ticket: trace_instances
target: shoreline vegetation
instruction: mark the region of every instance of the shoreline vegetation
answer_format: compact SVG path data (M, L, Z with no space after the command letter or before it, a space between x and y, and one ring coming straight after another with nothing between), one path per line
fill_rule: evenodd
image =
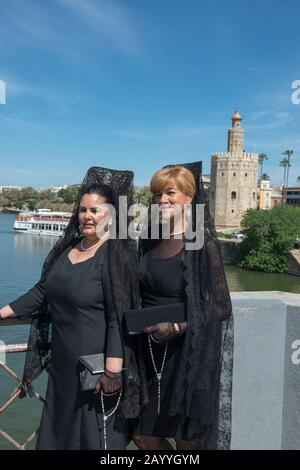
M23 211L31 211L44 208L53 211L68 212L72 212L74 204L77 198L80 187L80 185L71 185L64 189L57 191L50 189L40 190L38 191L31 187L26 187L19 190L14 189L6 190L4 189L0 194L0 212L5 213L17 213ZM147 206L150 202L152 197L149 187L146 186L142 187L133 187L133 197L134 203L141 203Z

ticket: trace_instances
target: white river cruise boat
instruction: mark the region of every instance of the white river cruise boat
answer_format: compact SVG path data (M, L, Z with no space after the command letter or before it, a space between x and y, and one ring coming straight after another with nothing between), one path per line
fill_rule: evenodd
M21 212L16 218L14 224L14 231L18 233L35 234L42 235L57 236L61 236L64 230L68 224L72 215L72 212L52 212L48 209L39 209L33 212Z

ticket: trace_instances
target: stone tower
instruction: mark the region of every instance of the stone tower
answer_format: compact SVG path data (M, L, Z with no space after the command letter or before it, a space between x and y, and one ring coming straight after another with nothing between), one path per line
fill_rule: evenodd
M244 130L241 126L242 117L237 110L232 117L232 126L228 131L228 144L226 153L217 153L212 155L211 164L210 212L217 230L226 230L239 228L243 214L248 208L257 208L257 183L258 161L258 154L254 153L248 153L244 151Z

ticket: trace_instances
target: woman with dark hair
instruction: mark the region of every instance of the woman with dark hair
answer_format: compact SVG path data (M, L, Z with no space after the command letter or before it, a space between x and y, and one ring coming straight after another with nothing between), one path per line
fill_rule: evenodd
M121 329L122 311L132 305L130 285L125 281L128 276L126 261L130 258L134 266L134 253L126 241L110 238L110 208L118 209L118 195L128 195L133 176L131 172L120 172L98 168L91 168L85 177L72 218L63 236L49 254L44 265L41 280L27 293L0 310L1 319L17 316L21 319L33 315L29 342L30 350L27 354L22 387L29 394L33 394L31 381L38 376L42 369L48 369L49 375L46 399L37 441L37 449L125 449L127 444L126 418L137 416L139 410L138 379L134 357L128 342L123 340ZM80 377L82 369L79 357L105 353L105 370L93 390L82 391ZM122 375L122 367L130 372L130 377ZM111 269L117 258L118 271ZM50 331L51 335L51 358L49 348ZM120 296L124 304L120 305ZM132 405L128 411L130 400Z
M204 195L201 182L201 162L166 167L153 174L150 185L154 203L158 205L160 215L159 222L159 239L155 240L144 235L141 239L140 283L144 316L148 307L155 316L164 307L170 317L169 321L157 321L144 329L143 356L146 367L146 384L148 392L148 399L142 410L132 439L140 449L171 449L169 438L175 439L177 449L230 448L232 347L233 329L231 313L231 303L217 239L212 228L208 210L204 211L204 220L197 220L197 204L204 204ZM181 321L172 321L172 314L179 309L181 303L184 317ZM201 246L186 238L191 232L202 240ZM164 228L169 227L169 235Z

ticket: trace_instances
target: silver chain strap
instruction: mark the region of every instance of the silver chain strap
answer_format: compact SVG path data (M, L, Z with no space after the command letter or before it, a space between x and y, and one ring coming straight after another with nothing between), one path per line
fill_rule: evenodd
M154 342L158 342L157 341L153 340L151 334L148 334L148 341L150 354L153 366L156 376L158 384L158 406L157 411L159 416L160 412L161 392L161 379L165 364L167 354L168 344L165 345L165 347L161 368L159 372L158 371L155 363L151 342L151 338Z
M107 434L106 423L107 419L113 415L116 411L120 403L122 392L122 388L120 391L113 394L104 394L101 389L100 394L101 404L103 420L103 425L104 445L104 450L107 450ZM104 401L103 397L106 396L110 396L115 395L119 392L119 396L116 404L112 411L107 415L105 413Z

